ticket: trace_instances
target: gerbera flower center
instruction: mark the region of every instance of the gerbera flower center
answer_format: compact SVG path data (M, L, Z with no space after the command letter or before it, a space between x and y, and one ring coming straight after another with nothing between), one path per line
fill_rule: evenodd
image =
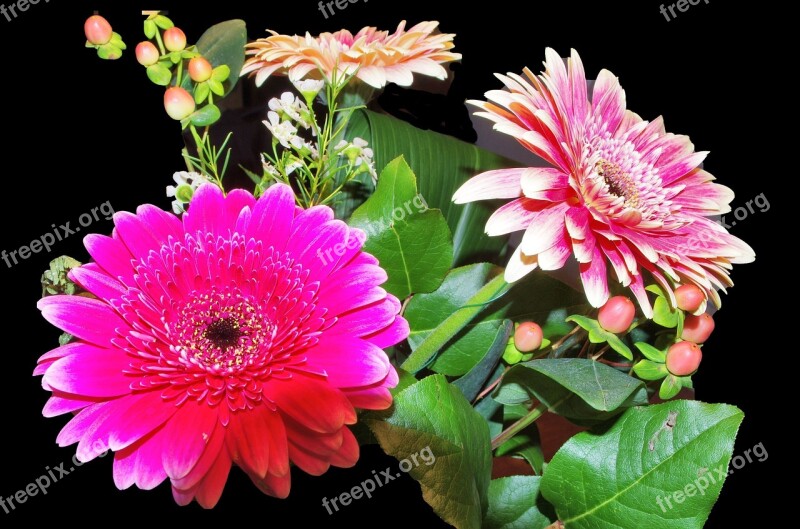
M267 311L252 297L244 295L236 289L221 291L213 289L209 291L193 293L188 302L178 309L178 317L172 326L171 330L176 342L176 349L191 363L212 371L229 371L267 363L271 357L270 348L276 332L276 327L266 315Z
M233 347L237 344L239 339L242 335L237 321L232 318L225 318L213 322L207 327L204 333L204 338L210 341L218 348L226 348Z
M595 170L599 176L603 178L608 187L608 191L615 196L624 198L625 202L628 207L635 208L639 206L639 193L636 185L631 176L622 170L619 165L602 159L595 163Z

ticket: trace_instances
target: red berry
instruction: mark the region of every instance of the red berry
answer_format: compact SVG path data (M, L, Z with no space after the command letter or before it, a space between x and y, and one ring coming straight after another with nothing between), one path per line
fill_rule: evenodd
M630 299L624 296L615 296L608 300L606 304L599 309L598 320L602 328L613 333L621 333L627 330L631 325L634 319L636 311L634 304Z
M678 376L688 376L695 372L698 368L702 359L702 353L700 347L695 343L687 341L682 341L671 346L668 351L666 357L666 366L668 371L672 374Z
M198 83L204 82L210 78L212 74L213 68L210 62L206 59L202 57L195 57L190 60L188 67L189 74L192 80Z
M187 41L185 33L179 27L173 27L164 31L163 38L164 46L170 51L174 52L183 50L186 46Z
M171 87L166 90L164 97L164 103L165 109L169 116L175 120L183 120L194 112L195 108L195 102L193 97L184 89L180 87Z
M705 300L705 296L700 288L693 284L685 284L678 287L675 291L675 295L678 308L684 311L692 313L696 312L701 306Z
M137 60L142 66L149 66L158 62L160 55L159 51L153 43L148 41L143 41L137 45L135 52Z
M87 19L84 25L85 36L90 43L96 45L103 45L107 43L111 40L113 31L111 26L107 20L103 17L98 15L93 15Z
M519 325L516 330L514 336L514 344L517 350L521 352L526 353L538 350L542 343L543 339L543 332L541 327L537 324L533 322L524 322Z
M688 315L685 317L683 332L680 339L688 340L697 343L703 343L708 340L715 327L715 323L711 315L704 313L698 316Z

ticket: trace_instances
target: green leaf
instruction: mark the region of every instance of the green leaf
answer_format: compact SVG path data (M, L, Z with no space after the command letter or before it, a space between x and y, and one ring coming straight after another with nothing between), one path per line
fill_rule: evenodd
M514 324L509 320L505 320L503 324L498 330L494 340L482 359L467 373L452 383L461 390L467 400L471 402L476 398L489 377L495 370L504 352L510 337L514 330Z
M438 355L430 367L434 371L451 376L460 376L472 369L480 360L491 345L504 319L508 318L516 321L531 320L543 323L546 336L560 336L564 334L564 306L575 307L585 303L585 298L577 291L543 273L533 273L518 282L500 298L492 301L501 290L482 298L480 303L489 303L479 307L461 308L476 303L470 300L486 283L502 274L502 269L487 263L482 263L454 269L449 273L440 287L434 293L414 295L404 314L411 327L409 342L414 351L445 321L469 311L470 317L457 329L452 329L453 334L445 337Z
M231 71L230 66L223 64L213 69L212 74L212 78L216 81L220 83L224 82L230 77Z
M388 275L388 281L381 286L402 300L412 293L432 292L439 287L452 262L452 244L449 229L439 210L427 209L417 192L415 175L403 158L399 157L393 161L381 172L375 194L353 213L349 223L353 227L361 228L368 235L363 249L377 257Z
M221 115L219 108L213 104L209 104L194 112L190 117L191 123L196 126L204 127L205 126L209 126L218 121Z
M208 83L204 82L197 85L195 89L194 95L195 103L199 104L207 100L210 93L210 89Z
M677 327L679 319L679 311L672 308L666 298L661 296L657 296L653 305L653 321L658 324L666 328L673 328Z
M536 503L541 478L537 476L512 476L492 480L489 487L489 505L482 529L545 529L552 522L538 510Z
M541 491L544 497L555 506L559 518L568 529L594 529L610 527L643 528L698 529L702 527L724 483L738 428L743 418L742 412L733 406L692 401L677 401L657 405L630 409L605 431L578 433L561 448L546 468L541 484Z
M377 167L382 167L400 155L405 155L418 177L419 190L430 206L441 210L452 232L454 241L454 266L482 260L497 259L506 242L506 237L490 237L485 234L485 224L497 205L479 202L463 205L452 204L452 195L467 179L483 171L519 165L512 161L457 139L431 131L421 130L393 117L359 109L352 115L346 133L347 138L360 137L368 141L373 150ZM351 211L361 201L356 193L340 206L343 212ZM372 186L365 175L362 181L363 190L369 191Z
M664 364L651 361L651 360L644 359L634 364L633 369L637 376L644 380L660 380L669 374Z
M201 36L196 45L197 51L210 62L215 69L225 64L229 69L229 79L221 96L227 95L237 83L245 58L244 47L247 41L247 30L245 22L237 19L223 22L215 25L210 28ZM182 85L186 90L191 90L191 79L187 75Z
M219 96L224 96L225 90L222 83L210 77L206 82L210 89L213 93Z
M659 363L664 363L666 359L666 355L665 351L659 349L645 342L638 342L633 345L646 357L646 358L654 362Z
M172 74L171 70L161 63L157 63L147 67L146 72L149 79L155 84L161 86L168 86L172 79Z
M407 359L403 362L402 367L415 374L428 365L442 348L478 314L484 309L484 305L494 299L507 285L502 276L497 275L466 301L466 303L451 313L422 340Z
M42 297L59 294L74 295L84 291L81 287L68 278L68 274L73 269L82 266L80 262L68 256L61 256L50 261L48 270L43 273L40 280L42 287Z
M174 23L167 17L163 15L157 15L152 21L156 25L163 30L166 30L174 27ZM147 38L152 38L151 36Z
M122 54L122 50L118 47L108 42L107 44L99 46L97 49L97 53L99 57L105 60L116 60L120 58Z
M484 511L487 506L491 467L490 440L486 421L474 411L458 389L449 384L443 376L436 375L426 378L404 390L395 397L392 413L386 420L365 419L384 451L401 460L428 448L436 460L430 465L422 464L412 467L409 474L420 483L424 499L443 520L459 529L480 529Z
M680 377L670 374L663 381L659 390L659 397L663 400L669 400L676 396L682 388L682 381Z
M155 36L158 30L156 23L152 20L149 19L144 21L144 25L143 27L145 36L149 39L153 39Z
M566 321L573 321L584 329L588 331L588 335L590 342L595 344L606 343L615 351L624 357L629 360L633 360L633 354L629 347L615 334L608 331L602 328L597 320L580 315L573 315L566 318Z
M549 410L566 418L589 423L605 420L624 408L646 404L648 400L646 390L641 381L597 361L578 358L563 358L559 359L540 359L516 365L509 370L493 399L507 405L527 403L535 399L548 406Z

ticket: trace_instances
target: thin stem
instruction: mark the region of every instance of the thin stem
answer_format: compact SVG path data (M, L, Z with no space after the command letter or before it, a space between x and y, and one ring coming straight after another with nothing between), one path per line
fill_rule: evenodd
M480 400L488 394L500 383L507 372L509 371L510 367L506 367L503 372L499 375L497 379L495 380L486 388L480 393L478 395L473 402L476 402Z
M508 428L502 432L492 440L491 445L493 451L540 418L549 408L546 404L541 403L524 416L514 423Z

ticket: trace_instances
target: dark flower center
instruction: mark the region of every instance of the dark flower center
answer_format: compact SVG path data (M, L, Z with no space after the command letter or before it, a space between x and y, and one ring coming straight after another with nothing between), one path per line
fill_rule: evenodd
M240 338L243 334L239 328L237 320L232 317L218 319L207 326L202 336L220 349L225 349L235 347L238 343Z

